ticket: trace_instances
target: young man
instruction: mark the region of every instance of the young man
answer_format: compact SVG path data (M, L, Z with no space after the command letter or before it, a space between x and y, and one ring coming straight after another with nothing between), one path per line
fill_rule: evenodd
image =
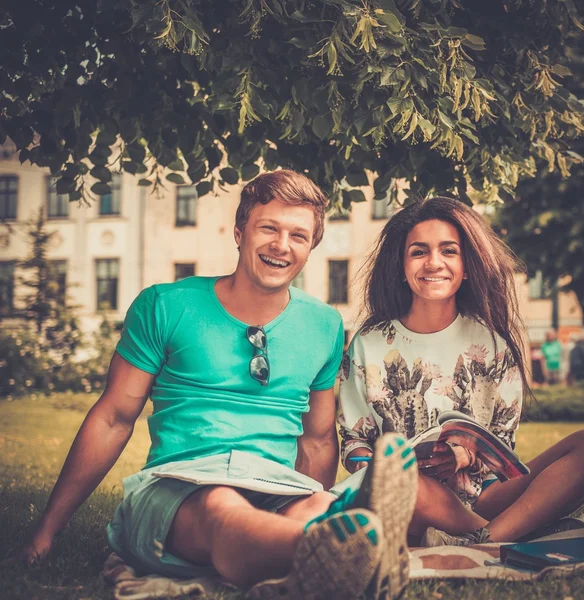
M249 590L250 598L356 598L370 585L375 593L398 594L408 578L403 546L411 497L415 492L415 474L405 474L401 452L392 457L395 440L385 439L384 461L374 467L378 480L397 468L397 483L407 483L409 496L401 492L384 493L383 503L372 473L359 499L345 497L330 506L334 497L323 490L334 484L338 458L333 387L343 348L343 324L336 310L289 286L321 239L327 199L308 178L290 171L277 171L259 177L244 188L236 216L235 239L241 253L235 273L224 277L193 277L171 284L155 285L143 291L129 309L120 341L112 361L104 394L90 411L75 440L37 530L24 556L28 561L47 554L56 535L111 468L129 440L135 422L150 395L155 408L149 422L152 444L145 469L124 481L125 496L107 530L111 547L140 571L191 577L217 571L227 580ZM387 558L401 552L402 562L391 571ZM393 496L401 508L395 511Z

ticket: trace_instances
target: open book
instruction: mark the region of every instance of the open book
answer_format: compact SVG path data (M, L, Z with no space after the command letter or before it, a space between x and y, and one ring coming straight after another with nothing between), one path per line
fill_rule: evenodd
M430 457L437 442L447 442L463 446L473 451L476 455L497 477L501 482L529 473L529 469L509 447L499 438L469 416L457 411L445 411L438 416L438 424L422 432L409 440L415 451L418 459L426 459Z

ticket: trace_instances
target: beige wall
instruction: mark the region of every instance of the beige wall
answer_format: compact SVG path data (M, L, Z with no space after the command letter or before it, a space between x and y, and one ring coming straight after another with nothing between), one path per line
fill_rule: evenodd
M99 258L120 258L118 310L111 314L113 318L122 319L133 298L145 287L156 283L174 280L174 263L195 262L197 275L211 275L229 273L235 268L238 256L233 238L233 226L240 188L236 186L218 195L210 194L198 200L196 225L192 227L175 227L176 187L170 183L154 194L147 188L138 187L133 176L124 173L122 183L122 214L118 216L99 216L96 202L89 207L71 203L68 219L50 219L48 229L59 232L49 253L51 258L68 260L68 281L74 286L69 290L74 303L79 305L87 327L95 326L96 296L95 260ZM335 306L342 313L346 329L355 331L362 292L358 272L386 221L372 219L372 188L363 188L368 201L354 205L348 221L328 221L322 243L313 251L304 271L305 291L326 302L328 298L328 260L349 260L349 303ZM25 221L33 217L40 206L46 203L46 178L48 171L26 163L22 166L14 156L0 161L0 175L13 174L19 176L18 207L17 221L10 223L12 234L0 225L0 261L22 259L26 254ZM527 285L518 280L522 312L534 341L540 341L551 324L551 300L528 300ZM581 313L573 294L560 294L560 326L578 328L581 323Z

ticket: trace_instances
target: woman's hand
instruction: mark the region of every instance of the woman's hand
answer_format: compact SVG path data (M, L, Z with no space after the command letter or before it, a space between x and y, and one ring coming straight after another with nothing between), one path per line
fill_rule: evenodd
M431 457L427 459L422 459L418 461L418 465L420 474L436 479L440 481L444 481L448 479L462 467L457 460L457 456L455 450L456 447L452 447L443 442L438 442L435 446ZM465 455L466 451L461 447Z
M372 452L365 448L358 448L347 455L346 464L347 470L352 474L368 465L368 462L365 460L362 461L354 460L358 457L363 457L368 458L372 457Z

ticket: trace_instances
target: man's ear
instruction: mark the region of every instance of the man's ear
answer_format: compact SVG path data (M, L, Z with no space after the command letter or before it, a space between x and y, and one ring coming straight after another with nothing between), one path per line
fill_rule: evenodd
M234 226L234 238L237 246L240 247L241 243L242 233L237 226Z

